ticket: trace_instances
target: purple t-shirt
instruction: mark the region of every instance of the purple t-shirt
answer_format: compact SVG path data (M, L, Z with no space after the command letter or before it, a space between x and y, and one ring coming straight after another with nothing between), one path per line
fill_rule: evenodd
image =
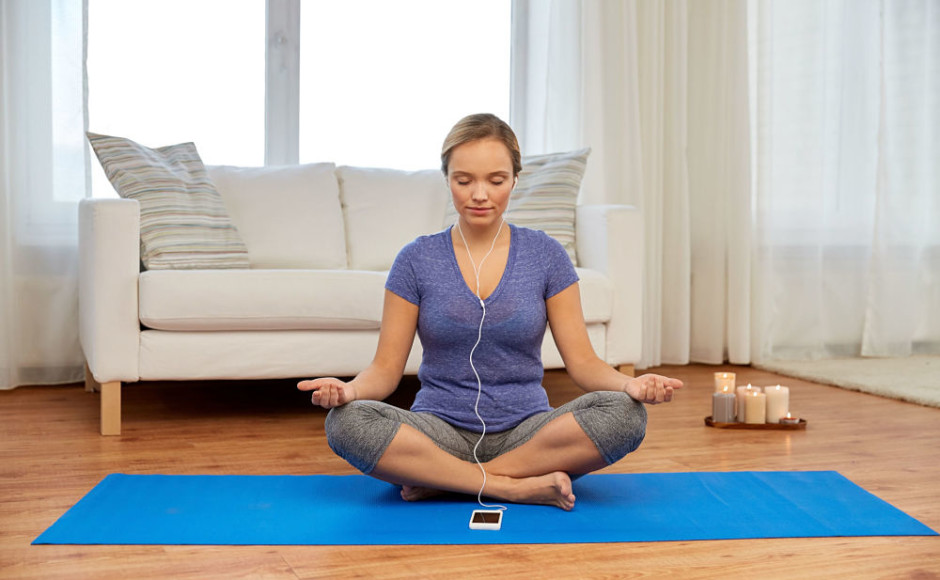
M479 410L489 432L499 432L513 427L535 413L551 410L542 382L544 371L541 360L541 347L547 323L545 301L579 280L573 266L562 245L541 231L510 225L511 239L507 265L498 286L486 300L486 312L481 341L473 356L473 362L482 382ZM476 341L483 309L473 291L463 280L456 259L449 227L443 232L418 238L400 250L389 274L385 288L419 307L418 332L424 352L418 375L421 386L411 409L416 412L429 412L460 428L481 432L483 427L473 411L478 388L469 360L470 351Z

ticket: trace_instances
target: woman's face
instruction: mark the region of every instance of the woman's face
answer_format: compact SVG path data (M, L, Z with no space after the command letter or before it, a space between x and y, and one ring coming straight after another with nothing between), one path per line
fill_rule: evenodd
M499 222L508 204L515 181L512 162L509 151L502 142L494 138L488 138L468 142L458 146L452 150L448 168L448 180L454 205L463 222L471 226L487 227Z

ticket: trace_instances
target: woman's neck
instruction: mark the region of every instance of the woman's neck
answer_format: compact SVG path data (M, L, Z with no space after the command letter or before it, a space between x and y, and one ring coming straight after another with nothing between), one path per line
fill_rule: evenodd
M501 219L500 221L485 228L475 227L469 225L461 220L458 221L454 227L454 236L455 242L459 242L475 254L488 251L492 247L508 237L510 228L508 223Z

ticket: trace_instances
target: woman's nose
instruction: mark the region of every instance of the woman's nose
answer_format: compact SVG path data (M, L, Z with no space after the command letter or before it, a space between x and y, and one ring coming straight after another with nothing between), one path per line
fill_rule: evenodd
M479 185L473 189L472 198L475 200L486 200L488 197L488 195L485 183L479 183Z

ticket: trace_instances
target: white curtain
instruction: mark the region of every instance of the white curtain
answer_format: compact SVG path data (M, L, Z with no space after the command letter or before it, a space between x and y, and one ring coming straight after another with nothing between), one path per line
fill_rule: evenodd
M84 142L84 8L82 0L2 0L0 7L0 203L0 390L27 384L52 384L81 380L83 360L78 341L77 306L77 202L87 191L87 151Z
M940 4L934 0L791 0L787 2L756 1L751 5L753 70L757 255L754 353L757 360L819 358L837 356L905 356L915 353L940 353L940 63Z
M751 331L752 211L750 154L751 148L748 110L747 5L744 0L689 1L688 81L689 85L687 112L689 119L687 156L690 170L691 253L691 361L718 364L727 360L735 364L748 364L751 360ZM661 341L674 341L674 337L664 335ZM665 363L681 361L663 358Z
M750 361L751 244L747 52L747 6L745 0L687 0L603 2L588 0L515 0L511 121L526 152L537 153L592 146L582 196L587 203L628 203L642 208L646 225L646 249L643 329L643 358L638 368L668 363Z
M940 27L940 2L933 0L686 0L603 2L588 0L516 0L514 4L513 120L525 148L532 153L592 146L582 196L589 202L634 204L642 207L646 221L645 302L642 367L666 363L711 363L851 356L895 356L940 352Z

